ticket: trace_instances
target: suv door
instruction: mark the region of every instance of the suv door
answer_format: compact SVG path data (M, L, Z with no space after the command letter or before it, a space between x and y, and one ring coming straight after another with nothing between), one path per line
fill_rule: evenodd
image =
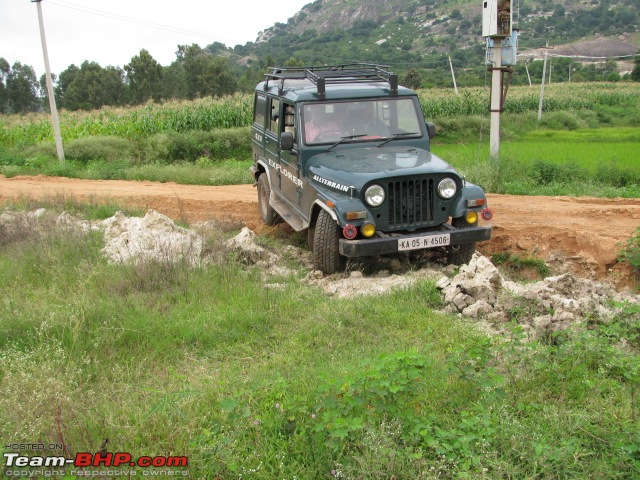
M301 168L299 160L299 151L297 145L297 130L295 110L295 105L291 103L282 102L282 121L280 126L281 132L288 132L292 134L294 138L294 148L290 150L279 149L279 157L282 177L281 190L285 197L295 209L299 212L303 186L301 178Z
M265 156L269 166L269 175L271 183L271 188L275 193L280 191L281 182L279 154L279 127L280 105L280 99L273 97L268 97L267 120L264 138Z
M254 114L252 128L252 147L254 164L257 164L258 160L264 158L264 139L265 131L266 109L266 99L265 94L257 93L254 99Z

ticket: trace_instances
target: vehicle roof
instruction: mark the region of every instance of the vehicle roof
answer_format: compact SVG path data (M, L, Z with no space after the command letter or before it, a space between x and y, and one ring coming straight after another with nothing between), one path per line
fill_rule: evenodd
M346 99L385 97L416 96L415 92L405 87L399 86L398 93L394 95L391 90L389 83L381 81L361 82L333 84L326 84L326 94L323 96L318 93L317 86L311 81L307 79L288 79L284 81L282 92L280 91L281 83L276 81L262 82L257 85L256 92L264 92L290 100L294 102L313 101L332 101Z

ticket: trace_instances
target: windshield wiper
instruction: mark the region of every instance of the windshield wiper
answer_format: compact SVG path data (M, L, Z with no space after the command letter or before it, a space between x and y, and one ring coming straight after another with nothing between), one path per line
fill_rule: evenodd
M341 137L337 142L330 146L327 150L327 152L329 151L346 140L349 140L366 136L369 134L365 133L363 134L358 134Z
M384 140L384 141L377 145L377 147L380 147L393 140L406 136L419 135L419 132L402 132L404 133L399 133L393 134L393 136Z

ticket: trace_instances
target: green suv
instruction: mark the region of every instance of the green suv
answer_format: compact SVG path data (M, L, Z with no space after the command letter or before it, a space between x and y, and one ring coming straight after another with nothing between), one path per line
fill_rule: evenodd
M435 126L424 120L416 92L398 85L398 77L381 65L355 64L323 67L273 68L256 87L252 133L253 164L251 168L258 190L258 208L264 222L270 226L282 219L296 231L307 233L315 268L329 274L342 270L348 258L434 248L447 248L449 262L456 264L468 263L475 249L476 242L491 239L491 227L479 220L489 221L492 216L481 188L468 182L450 165L430 152L430 139L435 135Z

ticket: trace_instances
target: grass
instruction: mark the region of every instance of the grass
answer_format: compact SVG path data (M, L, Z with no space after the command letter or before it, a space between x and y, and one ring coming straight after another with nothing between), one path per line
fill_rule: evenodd
M640 135L637 127L610 127L594 129L560 130L541 129L525 131L517 136L507 132L507 139L501 143L500 162L491 161L487 144L481 140L477 143L443 143L439 140L431 147L434 153L450 162L471 181L480 185L488 192L524 195L567 195L580 196L588 192L591 196L614 197L640 197L640 165L636 159L636 153L640 147ZM71 160L61 163L50 156L36 156L0 165L0 172L6 176L41 174L89 179L110 179L168 181L186 184L219 185L252 183L249 171L251 159L232 159L220 160L202 156L193 161L164 164L156 162L149 163L137 162L125 159ZM515 118L513 124L522 124L526 120Z
M489 338L461 319L436 312L442 306L436 287L429 280L385 296L338 300L300 282L298 274L278 279L283 289L270 288L259 272L224 254L213 263L195 269L182 262L169 265L151 261L130 265L110 265L100 256L101 234L69 232L56 225L54 218L46 215L38 222L24 222L16 229L0 229L0 385L3 391L22 393L0 397L0 437L15 442L69 443L71 452L98 451L108 437L110 451L129 451L134 455L187 455L192 478L527 478L632 478L640 474L640 449L637 396L640 379L638 310L628 306L612 321L591 318L590 329L566 332L541 343L523 344L517 325L509 338ZM224 252L224 238L232 233L209 236L209 251Z
M170 165L149 164L145 165L132 165L125 161L109 161L99 160L83 163L72 161L61 163L56 159L46 158L41 158L28 162L21 166L12 165L0 167L0 173L8 177L19 175L34 175L43 174L49 176L61 176L73 178L92 179L142 180L197 185L224 185L245 184L253 182L249 169L252 163L248 160L235 160L205 161L193 163L184 162Z
M583 196L587 191L590 196L640 198L640 165L636 159L636 153L640 147L640 129L629 127L612 127L610 128L569 130L535 130L501 143L499 162L490 158L488 146L484 144L435 144L432 149L438 156L445 158L470 180L481 185L489 192L522 195L564 195Z

